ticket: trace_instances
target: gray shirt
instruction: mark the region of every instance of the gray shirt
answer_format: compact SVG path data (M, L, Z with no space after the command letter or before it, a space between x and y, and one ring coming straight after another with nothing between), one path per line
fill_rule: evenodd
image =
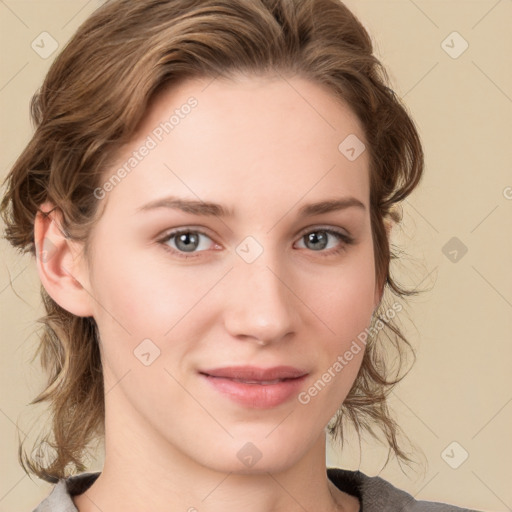
M370 477L358 471L352 471L335 468L327 468L328 478L342 491L357 497L361 503L360 512L479 512L474 510L462 508L440 503L415 500L411 495L399 489L380 477ZM100 474L100 472L90 472L76 475L58 481L47 498L41 502L33 512L78 512L70 496L81 494L89 488Z

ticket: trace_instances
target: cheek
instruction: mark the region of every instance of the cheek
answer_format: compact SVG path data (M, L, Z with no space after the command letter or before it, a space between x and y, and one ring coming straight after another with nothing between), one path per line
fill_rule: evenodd
M159 396L162 391L162 386L168 386L171 379L164 369L170 367L169 361L180 360L186 347L186 343L179 341L185 337L175 338L172 347L165 343L165 339L174 334L173 327L186 317L187 312L197 300L196 296L199 291L187 286L186 280L179 269L160 271L153 265L146 265L134 255L126 254L116 260L96 262L93 289L96 301L95 318L100 332L106 389L112 387L125 376L129 377L123 385L131 399L136 400Z
M367 251L359 257L354 257L349 264L343 265L319 278L307 281L308 292L304 291L312 310L336 333L344 338L348 335L353 336L367 327L374 307L375 287L375 273L373 263L373 256Z
M310 307L318 316L318 326L326 334L321 337L322 350L313 355L318 358L318 366L319 378L307 392L303 399L307 400L325 388L329 390L320 401L325 400L326 411L334 413L346 397L356 378L364 356L366 331L369 326L374 305L375 278L373 263L373 256L370 251L363 251L343 267L342 265L328 276L310 282ZM311 282L316 283L312 287Z
M171 328L191 307L197 300L198 295L205 292L204 287L193 276L192 272L184 272L183 268L168 266L155 266L154 262L144 260L143 255L133 252L106 261L98 261L95 266L93 289L94 297L97 302L96 313L100 323L117 325L112 326L118 329L123 328L134 336L161 336Z

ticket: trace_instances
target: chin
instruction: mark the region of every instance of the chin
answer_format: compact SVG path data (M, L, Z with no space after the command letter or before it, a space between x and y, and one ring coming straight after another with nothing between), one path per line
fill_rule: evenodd
M286 443L278 437L271 441L263 437L261 441L248 441L232 440L227 447L220 445L209 453L209 460L204 460L204 450L201 454L203 465L215 471L244 475L253 475L271 473L278 473L286 470L298 462L304 453L298 450L297 446L306 447L305 443L300 441L294 442L290 437Z

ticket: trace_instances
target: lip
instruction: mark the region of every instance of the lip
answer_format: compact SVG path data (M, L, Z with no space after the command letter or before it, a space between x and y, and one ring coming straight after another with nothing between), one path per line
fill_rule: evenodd
M237 403L251 408L266 409L275 407L285 402L298 393L308 373L301 369L289 366L279 366L268 368L260 368L252 366L234 366L200 371L200 376L218 391Z

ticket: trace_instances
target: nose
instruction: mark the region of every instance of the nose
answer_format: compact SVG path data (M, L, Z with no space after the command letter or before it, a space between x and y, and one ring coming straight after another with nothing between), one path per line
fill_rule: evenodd
M255 262L250 264L243 261L238 261L228 277L224 291L229 299L224 301L224 322L226 330L234 337L243 340L251 341L259 345L265 345L277 342L294 333L298 329L299 315L298 301L293 293L293 283L287 282L291 278L279 274L275 265L270 266L269 261L261 257L261 261Z

